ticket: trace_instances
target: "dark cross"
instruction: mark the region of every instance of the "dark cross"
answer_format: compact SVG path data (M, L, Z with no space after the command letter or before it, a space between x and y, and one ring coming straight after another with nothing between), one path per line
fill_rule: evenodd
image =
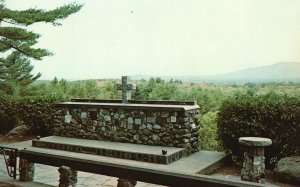
M135 90L136 88L137 87L133 84L129 84L130 78L129 76L122 76L122 84L117 84L117 90L122 90L122 103L128 103L128 100L131 100L131 90Z

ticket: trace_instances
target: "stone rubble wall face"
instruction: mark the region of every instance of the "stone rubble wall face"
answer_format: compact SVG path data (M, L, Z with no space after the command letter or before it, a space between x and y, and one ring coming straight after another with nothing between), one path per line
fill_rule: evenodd
M199 134L199 110L192 110L179 112L169 111L160 111L117 109L87 108L68 108L58 109L57 111L59 115L56 117L53 131L54 135L67 137L98 140L151 145L177 147L188 148L188 154L198 151L200 149Z

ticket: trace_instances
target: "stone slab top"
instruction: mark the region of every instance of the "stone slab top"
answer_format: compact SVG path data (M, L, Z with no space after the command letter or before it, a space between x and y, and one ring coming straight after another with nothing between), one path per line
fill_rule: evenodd
M197 103L196 101L180 100L182 101L174 100L128 100L128 103L135 104L154 104L177 105L196 105ZM90 99L74 98L70 100L72 101L70 102L83 102L100 103L122 103L122 100L118 99Z
M50 137L46 137L39 139L41 140L32 140L34 141L38 141L51 143L55 143L67 145L80 146L90 148L98 148L110 150L120 151L134 153L138 153L151 155L155 155L166 156L170 154L173 154L180 151L182 151L186 148L170 147L156 146L152 146L139 144L124 143L116 142L112 142L96 140L81 139L65 137L57 136L48 136ZM167 150L167 155L162 155L162 150Z
M243 145L249 146L258 147L270 146L272 144L272 140L267 138L259 137L242 137L240 138L239 139L239 143Z
M147 110L160 110L179 111L185 111L198 109L201 108L197 105L178 105L158 104L144 104L126 103L103 103L83 102L64 102L62 103L58 103L54 106L59 107L69 107L67 108L74 107L80 107L84 106L86 107L105 108L116 108L120 109L120 108L124 109L128 109L128 108L132 109Z

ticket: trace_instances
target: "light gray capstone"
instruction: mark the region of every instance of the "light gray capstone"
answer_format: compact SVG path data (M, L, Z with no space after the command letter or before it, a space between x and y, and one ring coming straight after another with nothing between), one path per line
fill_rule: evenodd
M270 146L272 144L272 140L267 138L257 137L242 137L240 138L239 139L239 143L243 145L249 146L258 147Z

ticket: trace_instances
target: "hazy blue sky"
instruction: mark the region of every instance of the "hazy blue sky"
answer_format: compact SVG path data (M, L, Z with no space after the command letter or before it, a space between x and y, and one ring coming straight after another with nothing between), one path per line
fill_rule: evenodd
M35 71L43 74L42 79L51 79L55 77L69 79L108 78L118 78L122 75L134 75L138 74L149 75L202 75L226 73L246 68L272 64L283 61L300 61L300 0L186 0L84 0L76 2L85 4L81 11L62 21L63 26L55 27L49 24L36 24L29 28L42 35L38 46L51 50L55 54L35 63ZM49 0L6 0L7 7L14 9L23 9L33 7L45 9L51 9L73 1Z

